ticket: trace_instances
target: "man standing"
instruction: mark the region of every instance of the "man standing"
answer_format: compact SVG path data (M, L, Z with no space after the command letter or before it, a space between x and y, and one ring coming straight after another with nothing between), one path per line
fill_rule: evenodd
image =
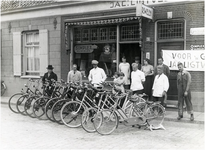
M92 60L93 69L91 69L89 73L88 79L93 85L94 83L94 85L103 83L106 79L107 77L103 69L98 67L98 61L96 60Z
M42 80L44 84L46 80L50 81L50 83L53 78L56 82L57 80L57 75L53 72L53 68L54 69L52 65L48 65L47 70L48 72L44 74L43 78L42 79Z
M52 80L51 82L52 79L56 81L57 81L57 75L53 72L53 68L54 69L52 65L48 65L47 70L48 72L44 74L43 79L42 77L42 81L44 84L47 79L49 82L49 88L48 86L45 90L49 97L50 95L51 97L54 87L51 86Z
M133 71L131 73L131 88L130 88L133 92L133 94L143 94L143 88L144 90L143 83L144 81L145 83L145 76L143 72L138 69L138 65L137 63L133 63L132 66Z
M165 105L164 102L164 97L165 97L167 92L169 88L169 83L168 78L163 72L163 66L157 66L157 75L155 77L153 85L152 90L153 101L160 101L163 106Z
M75 64L73 64L73 70L69 71L67 78L67 83L72 82L73 83L77 83L78 81L81 85L82 83L82 76L81 72L77 70L77 65Z
M162 57L158 58L158 65L163 67L163 72L169 79L170 71L170 70L168 66L163 63L164 61ZM165 108L167 104L167 91L164 96L164 103L163 101ZM157 68L155 68L155 75L159 74L157 72Z
M183 119L183 110L184 100L186 104L187 113L190 114L190 120L193 121L194 119L193 112L193 108L191 100L191 93L190 88L191 80L191 76L189 72L185 70L184 69L183 65L180 61L178 64L178 66L179 72L177 76L177 81L178 97L178 115L177 119L180 120L182 117Z

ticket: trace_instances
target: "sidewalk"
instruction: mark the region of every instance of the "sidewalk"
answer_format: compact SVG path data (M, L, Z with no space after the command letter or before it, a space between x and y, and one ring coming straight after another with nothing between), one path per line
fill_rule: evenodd
M191 123L204 124L204 112L194 112L194 121L190 121L190 115L186 113L188 112L184 112L183 117L181 120L177 120L178 113L176 108L168 108L170 107L166 108L165 121L171 121L178 122ZM1 104L8 104L9 97L1 97Z

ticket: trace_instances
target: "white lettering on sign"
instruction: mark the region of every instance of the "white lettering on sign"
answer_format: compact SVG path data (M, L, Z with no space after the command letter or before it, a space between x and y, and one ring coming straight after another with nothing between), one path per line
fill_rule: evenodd
M185 69L191 71L204 71L205 69L205 50L197 50L193 51L189 50L162 50L163 54L164 63L169 66L170 70L178 70L178 65L177 67L178 62L182 62L184 66Z
M200 27L202 28L191 28L190 31L190 35L205 35L205 27Z
M205 50L205 49L204 45L191 45L190 48L192 50Z

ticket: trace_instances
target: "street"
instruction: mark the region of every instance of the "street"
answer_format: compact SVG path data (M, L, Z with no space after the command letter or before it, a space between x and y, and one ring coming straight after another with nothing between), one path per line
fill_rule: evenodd
M19 114L15 114L9 110L8 106L2 103L1 108L1 150L8 149L204 149L204 124L195 124L175 122L168 121L164 122L164 126L167 130L157 130L151 131L147 130L139 129L135 127L125 126L120 124L113 134L106 136L102 136L97 133L89 133L85 132L82 128L69 128L63 125L59 125L55 123L48 121L35 119L25 116Z

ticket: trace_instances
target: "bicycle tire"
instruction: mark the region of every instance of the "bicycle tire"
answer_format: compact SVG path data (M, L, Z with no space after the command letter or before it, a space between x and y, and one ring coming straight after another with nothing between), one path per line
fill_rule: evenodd
M58 98L54 98L52 99L51 99L46 103L45 108L45 112L46 116L50 121L55 122L54 118L53 120L52 112L52 108L55 103L60 99Z
M3 96L6 90L6 85L3 83L1 83L1 96Z
M65 104L71 100L67 99L62 99L64 100L60 100L56 102L53 106L51 112L52 110L52 116L55 122L61 125L63 125L64 124L62 120L61 119L61 114L60 116L61 110L61 109L63 106Z
M112 133L117 127L119 123L118 117L115 111L107 109L106 109L104 110L103 110L97 113L95 118L94 119L94 126L97 132L102 135L108 135Z
M156 127L157 127L163 123L164 119L165 111L164 107L159 104L153 104L151 105L147 108L145 116L146 116L147 122L148 124L153 126Z
M33 104L35 101L36 100L41 97L37 95L35 95L30 97L29 97L25 103L24 108L25 111L27 115L28 116L32 118L36 118L33 112Z
M61 119L65 125L72 128L76 128L81 126L81 121L83 112L85 111L85 107L81 102L75 101L71 101L69 102L62 107L61 112Z
M25 103L29 97L29 94L24 94L26 95L22 95L18 100L16 104L17 111L21 114L23 115L27 115L26 114L24 107Z
M17 93L13 95L9 98L8 105L10 110L15 113L19 113L16 107L16 104L19 98L20 97L26 93Z
M33 112L36 118L38 118L40 120L47 120L48 119L45 114L45 106L47 102L48 102L50 98L48 97L42 97L38 98L38 99L34 101L33 108Z
M97 132L96 131L96 130L93 123L94 121L94 117L95 119L98 110L97 109L97 108L92 107L87 109L83 112L82 117L82 119L81 124L83 128L83 129L89 133ZM101 123L98 124L101 125ZM97 129L99 127L98 125ZM101 115L100 117L102 117Z

